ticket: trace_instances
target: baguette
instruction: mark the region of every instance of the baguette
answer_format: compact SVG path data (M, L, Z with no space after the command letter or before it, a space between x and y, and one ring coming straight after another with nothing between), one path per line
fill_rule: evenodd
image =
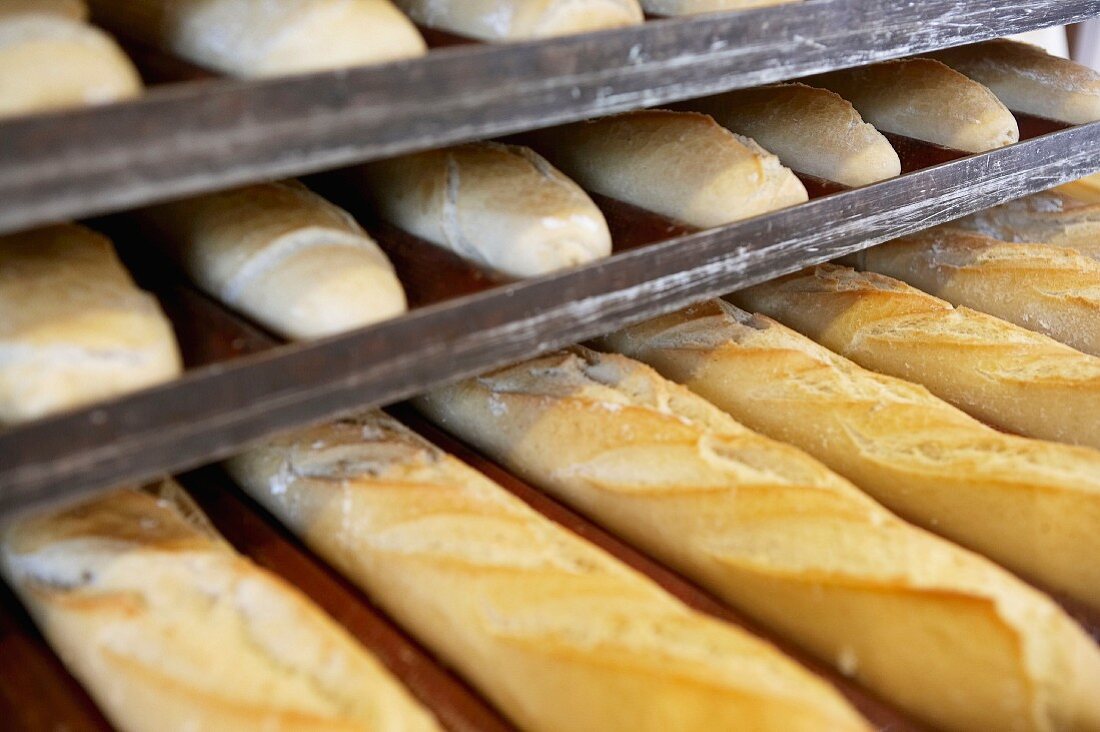
M0 567L70 671L82 683L114 726L126 732L274 730L391 732L440 729L426 711L340 627L296 589L232 551L176 484L166 483L159 497L135 490L121 490L73 508L20 520L5 529L0 546Z
M647 13L665 16L679 16L735 10L740 10L798 2L803 0L641 0L641 5Z
M1051 337L1084 352L1100 356L1100 261L1090 259L1071 249L1035 243L1009 243L956 228L935 228L859 252L845 260L856 267L900 279L915 287L952 303L973 308Z
M604 216L583 190L528 148L490 143L475 143L370 163L355 169L350 176L364 187L379 215L399 227L485 267L513 277L531 277L605 257L611 253L611 237Z
M88 0L94 17L108 28L122 36L165 51L213 71L240 77L270 77L385 62L424 54L427 46L413 25L387 0Z
M81 3L56 0L21 0L10 4L6 1L0 4L0 118L71 107L107 103L138 96L142 88L141 80L132 63L109 36L85 22L86 9Z
M1003 435L938 399L921 386L868 371L765 316L749 314L717 299L606 336L598 344L642 361L721 408L747 427L806 451L901 516L986 555L1010 569L1100 610L1100 451Z
M172 329L154 298L136 287L106 238L78 225L61 225L0 237L0 424L23 422L168 380L180 373L181 363Z
M1088 67L1048 53L1040 47L1003 38L942 50L928 55L987 87L1009 108L1016 111L1075 124L1081 124L1100 120L1100 74Z
M1070 199L1080 203L1100 203L1100 174L1093 174L1056 187L1052 190L1057 193L1062 193Z
M1100 203L1090 203L1056 191L1048 191L1012 201L958 220L954 225L973 230L1010 242L1042 242L1075 250L1090 258L1100 260Z
M948 303L891 278L831 265L821 266L731 295L731 301L743 309L767 314L864 367L921 384L936 395L994 427L1026 436L1100 448L1100 358L1082 353L1042 335L964 307L954 308Z
M296 183L268 183L149 208L137 214L142 222L156 233L192 279L208 294L249 316L281 336L293 339L319 338L359 327L401 314L406 310L405 294L388 259L350 215Z
M643 21L643 14L636 0L395 0L400 8L420 24L487 41L512 41L566 35L639 24Z
M536 146L549 160L587 189L701 228L714 227L808 200L807 192L795 175L781 165L778 159L749 139L734 135L703 114L645 109L535 133Z
M381 413L375 412L279 438L229 461L229 471L244 488L471 682L525 730L743 730L865 730L866 725L831 688L755 637L688 609L644 577L534 511L493 482Z
M861 186L899 175L902 169L898 155L884 136L864 121L850 103L833 92L796 83L787 83L734 91L685 103L685 107L710 115L720 124L735 133L749 137L778 156L781 163L791 169L849 186Z
M1009 730L1100 729L1100 650L1053 602L984 559L902 522L835 474L796 449L754 434L708 403L628 358L583 351L550 355L433 392L417 402L436 421L518 473L603 523L609 528L917 716L940 728L963 730L986 729Z
M1020 136L1016 120L1000 100L987 88L933 59L905 59L888 61L807 78L808 84L832 90L851 102L865 120L880 130L967 152L982 152L1017 142Z

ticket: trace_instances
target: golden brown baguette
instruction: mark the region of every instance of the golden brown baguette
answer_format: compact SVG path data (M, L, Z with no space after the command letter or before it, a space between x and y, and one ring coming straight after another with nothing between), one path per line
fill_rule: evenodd
M676 16L746 9L798 2L803 0L641 0L641 4L647 13L666 16Z
M160 205L136 213L139 220L158 237L191 278L208 294L258 321L276 333L291 339L318 338L360 327L401 314L407 309L404 291L384 253L350 215L296 182L261 184Z
M169 380L181 371L181 362L172 328L153 297L137 288L116 255L109 239L78 225L58 225L0 238L0 424L21 422Z
M1088 67L1048 53L1042 47L1002 38L943 50L928 55L987 87L1009 108L1016 111L1075 124L1081 124L1100 120L1100 74Z
M5 528L0 546L0 566L54 649L116 727L125 732L280 730L303 732L406 732L440 729L431 716L349 635L296 589L232 551L177 485L168 482L155 494L125 489L71 508L25 518Z
M697 227L714 227L808 200L804 186L778 159L751 140L731 133L704 114L646 109L533 133L536 148L561 170L589 190L644 208Z
M866 370L767 317L749 314L721 300L712 300L620 331L599 340L599 344L644 362L723 409L747 427L804 450L903 517L975 550L1016 572L1100 609L1100 451L1011 436L987 427L914 384Z
M1048 337L965 307L958 307L889 277L832 265L823 265L733 294L730 301L744 309L766 314L864 367L921 384L935 394L990 425L1021 435L1100 448L1100 358L1077 351Z
M707 402L629 358L580 350L546 356L433 392L417 402L434 420L513 470L601 522L614 531L917 716L942 728L1015 730L1100 729L1100 650L1053 602L984 559L899 520L839 476L796 449L751 432Z
M141 92L142 82L132 63L109 36L85 22L86 9L82 3L57 0L3 0L0 4L0 118L69 107L106 103L134 97Z
M750 88L685 102L682 107L710 115L720 124L735 133L749 137L777 156L782 164L793 170L850 186L860 186L899 175L901 170L899 157L885 137L862 119L852 104L833 92L796 83L789 83Z
M1100 261L1090 259L1071 249L1036 243L1009 243L954 227L938 227L862 251L843 260L857 268L893 277L956 305L967 306L1053 338L1086 353L1100 356Z
M755 637L690 610L634 571L537 513L487 478L428 443L391 418L374 412L279 438L229 461L229 470L244 488L485 694L523 729L536 730L862 730L866 725L831 688Z
M974 230L999 239L1014 242L1040 242L1076 250L1086 256L1100 260L1100 202L1093 203L1056 191L1049 191L1021 198L977 213L954 222L958 226Z
M371 163L352 169L349 177L364 187L378 215L395 225L478 264L513 277L531 277L607 257L611 252L611 237L605 219L587 193L529 148L485 142L429 151Z
M422 55L427 47L412 23L387 0L88 0L95 19L115 33L168 52L208 69L238 77L267 77L378 63Z
M1063 194L1070 199L1083 203L1100 203L1100 174L1093 174L1056 187L1052 191Z
M865 120L881 130L968 152L981 152L1018 142L1019 132L1016 120L1004 105L989 89L937 61L930 59L901 59L829 73L807 79L808 84L832 90L851 102Z
M399 7L420 24L487 41L511 41L558 36L639 24L644 19L637 0L395 0Z

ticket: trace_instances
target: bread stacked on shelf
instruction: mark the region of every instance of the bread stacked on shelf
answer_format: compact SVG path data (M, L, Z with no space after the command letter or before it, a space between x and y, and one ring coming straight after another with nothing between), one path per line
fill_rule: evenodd
M644 20L637 0L395 0L399 7L418 23L468 37L488 41L512 41L559 36L638 24Z
M142 91L141 80L132 63L109 36L87 22L87 11L81 0L4 0L0 5L0 118L62 108L106 103L134 97Z
M1091 202L1057 191L1049 191L1014 200L958 220L955 224L1009 242L1041 242L1074 250L1093 259L1100 259L1100 202Z

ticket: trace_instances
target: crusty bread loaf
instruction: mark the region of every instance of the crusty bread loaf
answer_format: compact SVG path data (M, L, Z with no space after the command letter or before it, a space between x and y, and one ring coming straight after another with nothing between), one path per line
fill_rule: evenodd
M181 362L172 330L154 298L138 289L116 256L111 243L102 236L77 225L61 225L0 237L0 425L33 419L171 379L181 371Z
M579 352L551 354L434 392L417 403L438 422L521 475L605 524L611 529L932 725L954 730L1100 730L1100 649L1051 601L986 560L897 519L843 479L797 449L750 432L714 406L623 356Z
M1100 203L1100 174L1094 174L1051 189L1081 203Z
M297 590L233 552L176 484L166 483L157 495L135 490L121 490L73 508L22 519L6 528L0 547L0 566L54 649L116 727L125 732L280 730L323 732L394 732L439 729L433 718L350 636Z
M867 368L923 384L936 395L993 426L1022 435L1100 448L1100 359L994 317L951 304L891 278L832 265L821 266L733 294L730 300L744 309L769 315Z
M56 0L20 0L9 5L7 0L0 2L0 118L61 108L111 102L136 96L141 92L142 83L134 66L113 40L100 30L84 22L85 8L81 3Z
M1084 352L1100 356L1100 261L1088 258L1072 249L1037 243L1009 243L958 228L938 227L862 251L844 260L857 268L891 276L954 304L970 307L1044 334Z
M1016 120L1000 100L987 88L933 59L904 59L888 61L811 77L805 82L832 90L851 102L865 120L881 130L968 152L981 152L1017 142L1020 136Z
M174 54L193 63L215 71L241 77L266 77L377 63L425 54L427 47L413 25L387 0L282 0L266 2L255 0L88 0L95 19L118 34Z
M832 689L758 639L686 608L647 579L537 513L490 480L421 439L388 416L375 412L291 434L245 453L229 462L230 473L255 497L477 687L524 730L745 730L855 730L867 727Z
M852 104L833 92L796 83L786 83L740 90L686 102L683 106L712 116L718 123L736 133L751 138L778 157L782 164L794 170L850 186L860 186L899 175L901 168L899 157L885 137L862 119Z
M602 213L582 189L528 148L485 142L435 150L367 164L354 169L351 177L363 184L378 214L397 226L486 267L513 277L536 276L610 255L611 237Z
M647 12L655 15L676 16L735 10L739 10L799 2L803 0L641 0L641 5Z
M928 55L987 87L1010 109L1042 117L1078 124L1100 120L1100 74L1088 67L1048 53L1040 47L1007 39L996 39L975 44L942 50Z
M644 19L637 0L394 0L399 7L420 24L487 41L511 41L565 35L638 24Z
M1093 203L1056 191L1049 191L1021 198L958 220L955 224L1002 240L1016 242L1042 242L1075 250L1086 256L1100 260L1100 202Z
M645 362L667 377L683 384L752 429L803 449L905 518L978 551L1014 571L1100 609L1100 451L1005 435L980 423L915 384L868 371L765 316L749 314L725 302L713 300L623 330L599 340L599 344Z
M404 291L385 255L350 215L296 182L263 184L189 199L144 210L137 216L156 233L191 277L203 290L284 337L295 339L323 337L396 316L407 309Z
M731 133L704 114L647 109L541 131L535 135L537 149L585 188L699 227L714 227L808 200L805 188L793 173L781 165L778 159L750 140Z

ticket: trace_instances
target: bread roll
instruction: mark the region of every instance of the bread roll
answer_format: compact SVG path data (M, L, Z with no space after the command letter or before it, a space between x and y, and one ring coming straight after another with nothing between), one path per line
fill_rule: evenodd
M739 10L797 2L803 0L641 0L641 4L647 13L666 16L676 16L735 10Z
M851 102L865 120L880 130L967 152L981 152L1018 142L1019 132L1015 118L989 89L937 61L929 59L904 59L884 62L810 77L806 83L832 90Z
M749 314L717 299L615 333L600 340L600 345L641 360L715 404L747 427L803 449L905 518L974 549L1013 570L1100 610L1100 451L1005 435L980 423L914 384L868 371L765 316Z
M988 561L902 522L841 478L796 449L754 434L705 401L625 357L583 351L550 355L433 392L417 401L430 416L498 461L608 526L614 531L933 726L957 730L1100 730L1100 650L1055 604Z
M181 371L181 362L171 327L154 298L136 287L117 257L110 242L100 235L77 225L61 225L0 237L0 423L22 422L169 380Z
M736 133L751 138L776 155L782 164L794 170L853 187L864 185L899 175L902 169L897 153L883 135L863 121L856 109L847 101L833 92L796 83L787 83L740 90L686 102L685 106L711 116L721 125Z
M1040 47L1003 38L942 50L928 55L987 87L1009 108L1016 111L1075 124L1081 124L1100 120L1100 74L1088 67L1048 53Z
M20 520L5 530L0 548L0 566L54 649L114 725L125 732L280 730L391 732L440 729L431 716L347 633L294 588L234 552L209 525L177 485L168 482L159 497L135 490L122 490L70 509Z
M862 251L845 261L862 270L868 270L900 279L919 289L958 305L970 307L1044 334L1084 352L1100 356L1100 261L1090 259L1071 249L1036 243L1009 243L960 229L940 227L928 230Z
M389 417L375 412L279 438L229 461L229 470L248 491L487 696L523 729L530 730L781 730L861 730L867 727L833 690L759 639L686 608L650 581L534 511L493 482L419 438Z
M399 7L420 24L487 41L511 41L565 35L638 24L644 19L637 0L395 0Z
M403 313L407 309L404 292L386 256L350 215L296 183L270 183L166 204L139 212L140 219L159 234L192 279L207 293L249 316L276 333L291 339L317 338L360 327Z
M141 93L142 83L132 63L109 36L84 22L85 9L81 3L53 0L6 0L0 4L0 118L75 106L101 104L133 97Z
M379 215L395 225L485 267L513 277L533 277L607 256L611 253L611 237L602 213L583 190L528 148L491 143L475 143L370 163L355 169L351 176L364 185Z
M714 227L808 200L805 188L793 173L782 166L778 159L749 139L735 135L702 114L647 109L537 132L537 149L585 188L699 227Z
M958 220L954 225L973 230L1010 242L1042 242L1075 250L1088 257L1100 260L1100 203L1090 203L1056 191L1048 191L1012 201Z
M161 49L208 69L239 77L267 77L378 63L422 55L427 47L413 25L387 0L88 0L96 19L117 33Z
M821 266L733 294L730 300L744 309L769 315L866 368L926 385L931 392L993 426L1026 436L1100 448L1100 358L1084 354L1049 338L980 312L952 305L891 278L831 265Z

